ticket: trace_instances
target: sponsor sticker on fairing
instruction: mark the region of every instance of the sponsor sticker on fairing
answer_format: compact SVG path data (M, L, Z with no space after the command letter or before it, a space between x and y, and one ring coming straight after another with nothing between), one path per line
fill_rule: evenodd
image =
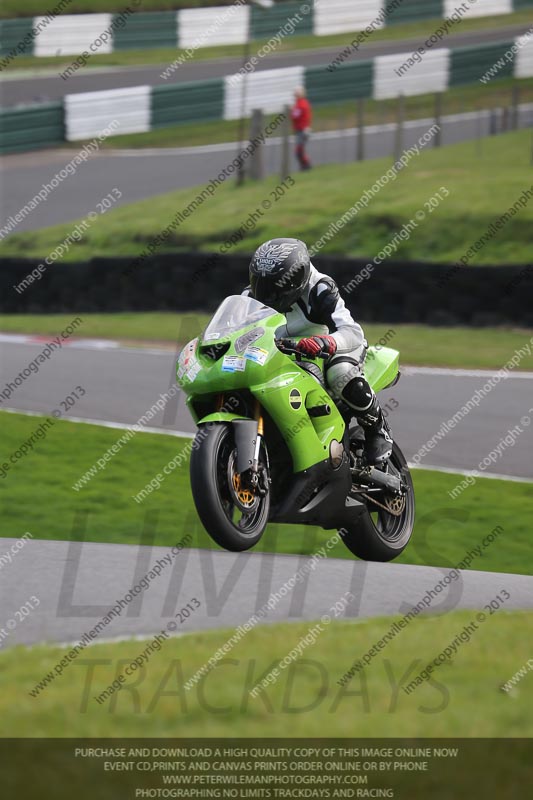
M194 381L197 376L201 370L202 369L201 365L197 362L195 364L190 367L186 374L186 376L191 382Z
M244 371L246 366L246 361L244 357L238 356L228 356L228 355L224 357L222 367L222 371L229 372Z
M187 344L182 351L178 359L178 378L180 378L197 363L196 355L195 355L198 342L198 337Z
M257 347L253 346L249 346L246 350L244 354L244 358L260 365L264 365L268 356L268 351L264 349Z

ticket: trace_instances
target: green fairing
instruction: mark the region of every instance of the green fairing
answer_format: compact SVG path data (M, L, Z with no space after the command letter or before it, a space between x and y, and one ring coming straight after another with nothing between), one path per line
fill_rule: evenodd
M399 352L393 349L379 346L369 348L367 354L364 366L364 374L372 389L377 393L387 387L394 381L398 374L399 368Z
M198 424L204 425L209 423L224 422L230 422L235 420L250 419L242 415L235 414L230 412L220 412L215 412L202 417ZM192 414L192 408L191 411Z
M216 399L218 395L245 388L258 400L278 427L292 456L294 472L300 472L328 458L330 444L333 440L342 441L345 429L344 421L329 395L312 376L297 365L293 358L281 352L275 345L276 330L285 324L285 316L273 311L270 315L227 334L207 339L201 337L189 343L181 353L178 363L178 382L187 396L187 404L197 425L244 418L228 410L216 410ZM376 392L395 380L398 370L398 352L388 348L369 348L364 374ZM241 343L247 332L263 330L253 342L250 347L261 349L262 365L245 356ZM229 347L224 356L215 361L199 351L203 347L223 346L228 343ZM332 412L328 416L309 417L306 409L328 404ZM211 408L200 417L195 409L195 401L210 398ZM229 372L222 370L226 360L232 357L239 359L238 364L245 369ZM211 324L202 336L209 335Z

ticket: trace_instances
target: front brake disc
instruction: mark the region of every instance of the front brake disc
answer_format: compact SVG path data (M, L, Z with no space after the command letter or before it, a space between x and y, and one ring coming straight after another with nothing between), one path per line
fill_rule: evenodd
M258 496L255 490L245 485L240 474L236 472L235 467L236 455L234 450L228 461L228 484L233 501L237 508L243 513L248 514L256 508L259 502Z

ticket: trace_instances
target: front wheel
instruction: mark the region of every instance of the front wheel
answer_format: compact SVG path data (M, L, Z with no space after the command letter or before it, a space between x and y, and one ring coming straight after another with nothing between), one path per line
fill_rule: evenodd
M415 502L413 482L406 460L398 445L394 442L392 454L387 465L388 471L401 479L407 490L401 498L382 492L370 494L362 498L366 503L367 509L352 526L347 526L339 531L344 543L353 554L364 560L386 562L397 558L409 543L413 530L415 518ZM371 497L375 497L376 502L372 502Z
M236 451L232 426L221 422L213 426L200 428L194 441L190 464L191 489L198 514L203 525L213 540L226 550L237 552L247 550L257 544L265 529L268 519L270 504L269 491L261 494L258 488L247 486L236 470ZM263 443L260 455L260 469L267 467Z

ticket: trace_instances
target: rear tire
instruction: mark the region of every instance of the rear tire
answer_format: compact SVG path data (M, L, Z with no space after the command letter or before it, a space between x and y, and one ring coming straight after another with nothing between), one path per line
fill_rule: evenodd
M395 516L377 507L372 508L372 502L368 501L368 510L351 526L347 526L339 531L340 536L348 549L359 558L370 561L387 562L397 558L409 543L413 530L415 518L415 502L413 482L406 460L398 445L394 442L392 455L389 460L391 471L401 475L402 482L408 487L405 497L405 506L400 516ZM383 497L380 493L376 499L383 503Z
M198 515L207 532L215 542L225 549L234 552L240 552L252 548L260 539L267 525L270 506L270 495L256 496L249 508L245 511L239 509L231 483L234 473L235 445L232 427L226 423L221 423L209 428L201 428L196 435L191 455L190 468L191 488Z

